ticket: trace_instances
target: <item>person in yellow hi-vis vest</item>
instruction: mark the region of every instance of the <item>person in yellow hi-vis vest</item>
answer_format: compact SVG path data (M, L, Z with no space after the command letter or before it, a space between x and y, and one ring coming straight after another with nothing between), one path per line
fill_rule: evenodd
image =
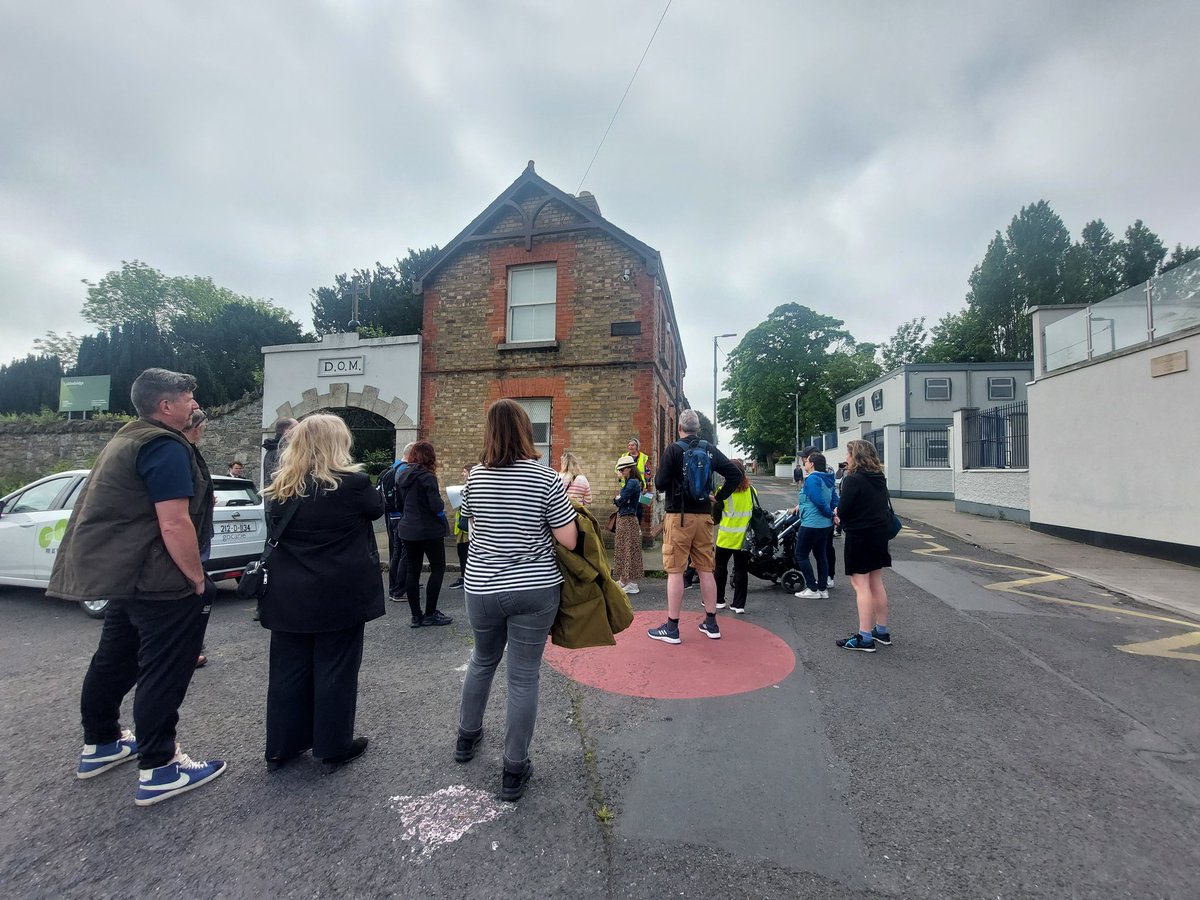
M717 532L715 555L715 575L717 591L716 609L726 608L725 594L728 577L728 564L732 556L733 563L733 596L728 606L735 614L744 614L747 591L749 552L743 548L754 505L755 493L746 475L743 461L734 459L733 463L742 474L742 480L734 492L724 500Z
M635 460L637 472L643 488L643 492L652 490L651 481L652 474L649 463L648 456L640 451L640 441L635 437L630 439L627 445L627 454L623 454L621 458L628 456ZM636 513L639 524L642 520L643 511L640 503ZM618 468L618 482L623 487L626 479L621 476ZM647 498L643 503L647 504L651 501Z

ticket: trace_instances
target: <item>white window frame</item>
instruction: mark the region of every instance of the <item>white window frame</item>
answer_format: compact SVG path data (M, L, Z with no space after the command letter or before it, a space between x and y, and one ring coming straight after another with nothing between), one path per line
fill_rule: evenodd
M883 409L883 391L881 388L874 391L871 396L872 409L875 411L879 411Z
M553 403L552 398L522 398L515 401L523 408L530 417L533 426L534 442L535 449L543 453L540 462L548 467L555 468L552 462L552 437Z
M987 378L987 392L989 401L1002 402L1010 402L1015 401L1015 393L1016 381L1014 376L996 376Z
M861 418L865 415L866 403L865 397L859 397L854 401L855 415Z
M925 401L947 401L951 400L952 394L952 380L948 377L926 377L924 383ZM945 396L938 396L932 394L936 393L930 389L944 389Z
M522 343L552 341L556 339L556 312L557 264L552 262L509 268L508 273L507 314L507 339L509 343Z

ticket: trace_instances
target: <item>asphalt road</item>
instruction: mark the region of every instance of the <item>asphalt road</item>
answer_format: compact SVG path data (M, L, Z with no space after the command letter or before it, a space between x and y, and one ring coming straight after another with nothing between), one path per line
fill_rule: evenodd
M1200 627L936 535L909 529L892 545L895 568L888 576L895 644L872 655L840 651L832 642L854 628L853 593L842 578L828 601L802 601L753 579L745 623L793 648L796 667L778 682L752 692L669 700L630 696L641 667L628 666L619 693L581 684L545 666L530 793L516 806L497 802L504 692L499 678L479 757L464 767L451 761L458 693L471 642L459 592L447 592L441 607L457 620L450 628L409 629L406 605L368 627L359 706L359 732L373 738L367 755L331 776L309 761L269 775L262 762L267 637L232 591L224 591L209 626L209 667L197 672L181 715L180 740L193 757L225 757L230 770L212 785L152 808L136 808L132 765L82 783L73 777L79 746L78 689L99 629L77 609L31 590L0 589L0 712L5 723L0 774L0 882L13 897L795 897L1196 897L1200 866L1195 837L1200 819L1200 659L1168 654ZM758 630L730 628L720 643L686 629L681 649L627 634L635 658L655 662L668 653L683 685L704 681ZM646 580L635 608L664 610L664 582ZM764 489L768 507L791 503L791 490ZM687 611L699 610L697 592L687 593Z

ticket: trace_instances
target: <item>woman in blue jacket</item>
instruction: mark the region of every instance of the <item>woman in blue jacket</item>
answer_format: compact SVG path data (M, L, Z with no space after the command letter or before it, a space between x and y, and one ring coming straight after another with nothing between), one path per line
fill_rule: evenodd
M828 547L833 527L833 511L838 503L833 476L827 472L824 454L813 452L803 462L805 477L800 489L797 508L800 518L795 548L795 562L806 583L806 588L794 595L799 598L828 598ZM817 564L815 577L808 557L815 551Z

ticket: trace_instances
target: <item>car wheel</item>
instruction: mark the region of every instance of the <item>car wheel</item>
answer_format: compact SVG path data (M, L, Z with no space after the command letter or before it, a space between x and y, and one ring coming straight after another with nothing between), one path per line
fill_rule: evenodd
M109 602L107 598L106 599L79 601L84 612L90 617L96 619L103 619Z
M799 571L793 569L784 573L781 580L781 584L785 590L793 593L800 590L804 586L804 581L803 577Z

